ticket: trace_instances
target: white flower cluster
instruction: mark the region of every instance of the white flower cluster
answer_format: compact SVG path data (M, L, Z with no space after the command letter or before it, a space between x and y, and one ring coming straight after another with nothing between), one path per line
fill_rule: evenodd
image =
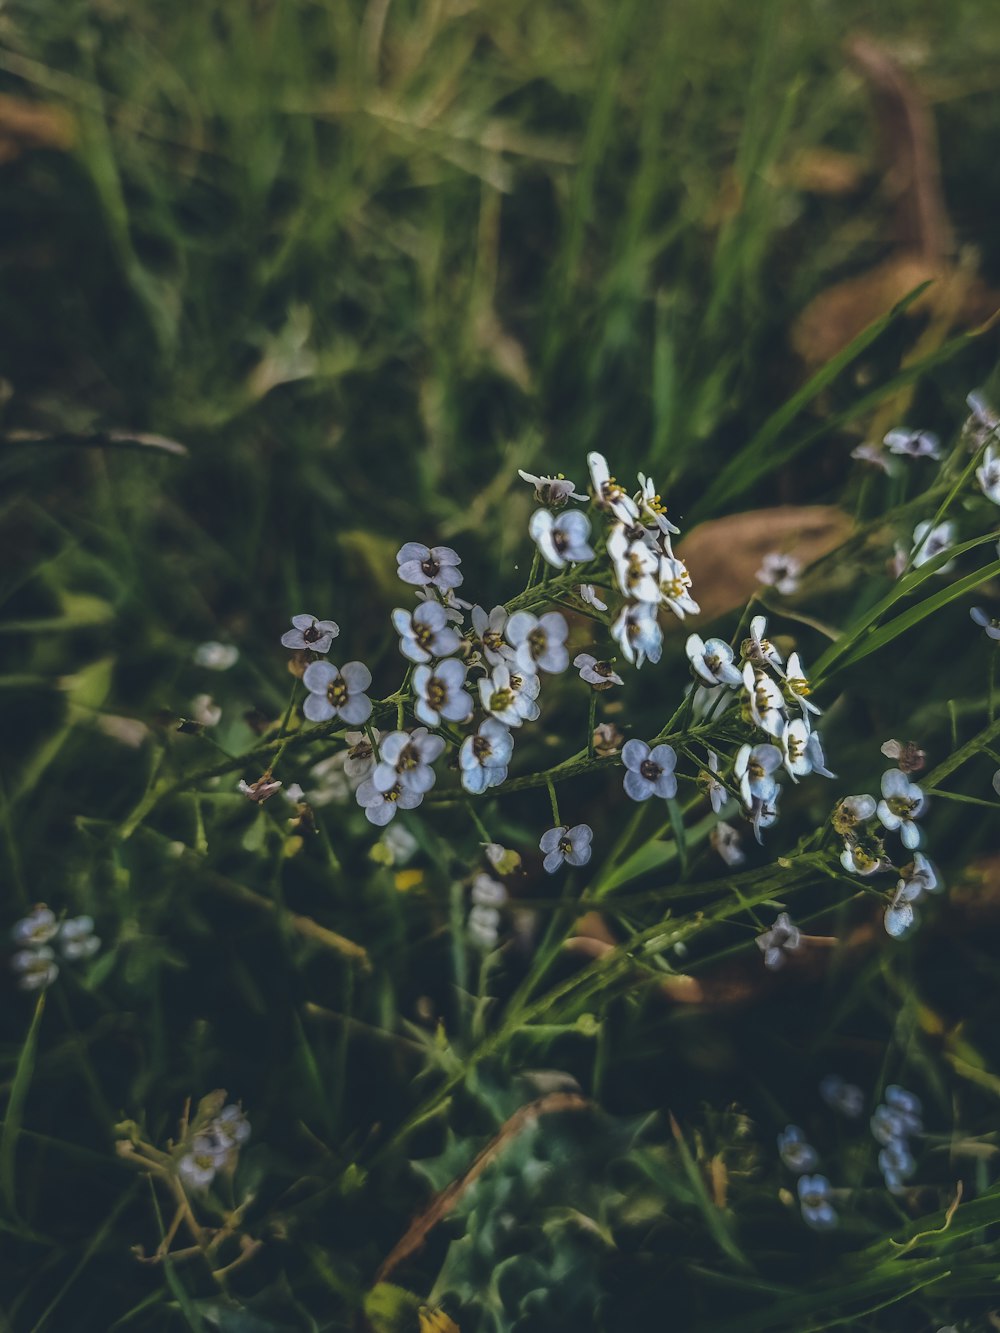
M230 1171L234 1170L240 1147L250 1138L251 1129L248 1119L238 1104L228 1104L193 1136L186 1150L177 1162L178 1175L187 1189L200 1191L208 1188L219 1171Z
M79 961L92 957L100 947L100 939L93 933L94 923L92 918L84 915L59 921L46 905L38 903L26 917L16 922L10 934L18 948L11 959L11 966L16 976L19 988L23 990L38 990L46 988L57 979L60 969L58 958L65 962Z

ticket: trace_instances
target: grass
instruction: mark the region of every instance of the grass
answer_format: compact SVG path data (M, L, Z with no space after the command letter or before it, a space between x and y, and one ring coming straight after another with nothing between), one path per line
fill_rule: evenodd
M892 250L890 209L878 189L867 100L841 49L848 33L869 29L908 59L935 106L951 218L988 286L1000 286L994 159L1000 20L985 3L542 3L436 0L139 6L44 0L7 9L0 24L0 92L60 107L71 119L72 147L15 148L1 164L3 374L0 869L9 924L37 902L95 916L104 949L46 993L45 1012L11 988L0 1025L1 1329L38 1333L205 1328L231 1333L427 1327L437 1305L469 1330L678 1327L693 1330L980 1328L995 1299L997 1049L994 827L982 806L998 756L986 647L967 627L969 596L992 597L999 567L973 526L954 582L924 567L893 585L883 571L893 540L947 499L956 475L917 471L901 491L848 461L874 414L916 386L908 418L953 439L969 388L989 384L997 351L980 318L908 360L927 321L899 308L811 377L788 345L794 317L834 280L865 271ZM831 869L823 795L803 786L766 856L721 875L695 789L615 855L618 775L588 761L581 701L553 687L548 738L525 739L522 776L579 756L560 808L596 826L593 879L542 882L530 860L548 804L536 777L476 814L492 837L525 852L520 943L491 964L464 939L465 884L483 836L460 802L412 820L418 878L370 856L373 837L353 806L322 808L315 836L234 792L280 750L279 775L305 784L323 743L275 738L290 692L278 638L294 610L334 615L384 697L400 679L385 614L399 600L393 552L404 539L452 542L479 600L526 600L529 497L516 468L581 476L587 449L604 449L620 475L651 471L682 527L773 504L837 503L858 520L854 535L811 573L809 611L842 631L835 643L797 624L818 674L839 792L870 790L882 767L873 740L915 737L931 755L934 853L951 893L910 944L860 950L789 992L758 987L741 1005L664 1003L663 986L678 969L739 987L754 934L786 900L821 933L846 933L868 911L871 890ZM114 1150L116 1140L166 1145L186 1105L218 1087L243 1102L254 1128L229 1197L217 1200L220 1252L151 1263L174 1206ZM854 1077L874 1100L894 1080L921 1089L928 1131L918 1190L901 1202L882 1191L865 1135L826 1118L813 1090L829 1067ZM574 1077L593 1108L511 1136L409 1260L372 1291L378 1268L435 1191L460 1181L526 1102L545 1096L552 1069ZM856 1184L836 1234L814 1236L780 1199L773 1135L791 1118L818 1137L830 1177ZM675 629L661 670L670 698L630 687L619 720L645 736L665 731L687 668ZM860 189L849 197L810 193L794 164L831 147L861 160ZM561 946L589 893L624 947L580 965ZM205 691L224 707L220 727L192 736L175 728ZM238 664L216 675L191 660L206 639L236 644ZM220 1279L246 1233L264 1245Z

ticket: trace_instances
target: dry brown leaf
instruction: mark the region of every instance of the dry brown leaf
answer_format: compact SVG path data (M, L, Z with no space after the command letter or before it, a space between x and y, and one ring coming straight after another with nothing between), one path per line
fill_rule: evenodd
M75 143L76 127L72 116L63 107L0 94L0 163L11 161L32 149L48 149L67 152Z
M763 556L772 551L792 553L807 565L840 546L850 533L853 525L851 518L836 506L780 506L727 516L701 524L690 532L678 548L678 554L687 563L694 581L693 592L702 610L695 623L704 623L745 605L759 585L756 578Z

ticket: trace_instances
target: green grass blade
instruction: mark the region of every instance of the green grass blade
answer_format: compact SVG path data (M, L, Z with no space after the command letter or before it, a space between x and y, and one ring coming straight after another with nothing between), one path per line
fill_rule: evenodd
M15 1172L17 1143L22 1122L24 1108L34 1068L38 1034L45 1007L46 994L43 989L39 994L31 1024L19 1057L6 1110L0 1142L0 1189L8 1216L17 1218Z

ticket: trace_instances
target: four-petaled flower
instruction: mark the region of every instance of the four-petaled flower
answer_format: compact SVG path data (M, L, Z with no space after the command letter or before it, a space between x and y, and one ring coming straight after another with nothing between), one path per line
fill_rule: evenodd
M607 603L602 600L595 590L594 584L580 584L577 590L582 601L586 604L592 606L599 611L603 611L607 610Z
M504 638L504 632L508 618L506 608L501 605L496 606L487 614L483 607L476 605L471 608L471 620L476 637L481 645L484 658L493 667L514 657L514 649L507 644Z
M613 685L624 685L623 680L614 670L611 662L596 659L592 654L582 653L574 657L573 665L578 668L581 679L592 686L596 690L606 691Z
M918 568L949 549L954 544L955 528L954 522L946 521L934 526L932 520L926 520L916 525L913 535L913 546L911 552L911 562L914 568ZM941 576L951 571L954 566L954 560L946 562L934 571Z
M755 666L748 660L743 667L743 679L748 696L750 713L755 725L768 734L776 737L781 735L785 725L784 700L780 689L761 667Z
M727 799L727 792L724 786L715 775L719 773L719 755L714 751L710 751L708 755L709 772L701 775L704 787L708 796L714 813L720 813Z
M442 590L457 588L463 581L463 574L456 568L462 560L453 549L445 546L428 547L419 542L407 542L397 551L398 577L406 583L424 586L432 585Z
M448 658L433 667L421 664L413 671L413 686L417 697L414 707L415 715L428 726L438 726L442 720L461 723L470 719L473 709L472 701L464 688L467 670L465 664L454 658Z
M669 539L669 534L677 535L681 531L666 516L666 508L656 490L652 479L639 472L638 477L640 491L636 497L643 518L651 522Z
M393 625L400 636L400 653L411 661L418 663L426 663L433 659L446 657L456 652L460 648L462 641L455 629L448 622L448 614L444 606L435 601L423 601L413 612L400 608L394 609L391 617Z
M640 511L632 498L610 473L606 459L599 452L593 451L586 456L596 503L599 507L609 509L618 520L625 523L633 523L638 517Z
M808 699L811 689L798 653L794 652L789 656L784 677L783 687L791 701L795 702L803 712L803 719L808 725L809 719L804 714L811 713L818 716L822 710Z
M304 716L311 722L325 722L336 716L350 725L360 725L367 721L372 711L372 703L365 692L372 683L371 673L362 662L352 661L339 668L325 660L310 663L303 674L303 683L309 692L303 707Z
M826 1104L836 1111L848 1118L855 1119L861 1115L864 1107L864 1094L861 1088L857 1085L846 1082L839 1074L827 1074L821 1081L819 1087L820 1095Z
M36 947L20 950L13 954L10 961L11 968L17 976L17 984L20 989L28 991L46 988L55 981L59 973L59 967L52 949L47 944Z
M970 609L970 617L975 623L985 629L987 635L990 639L1000 641L1000 618L992 617L981 607L975 607Z
M829 1180L823 1175L802 1175L798 1181L798 1192L802 1216L807 1225L816 1230L828 1230L837 1226L838 1216L831 1202L831 1189Z
M569 827L562 825L548 829L542 836L539 842L539 848L544 853L543 868L548 873L554 873L565 862L572 866L582 866L591 859L593 831L589 825L582 823L575 826Z
M399 780L383 792L376 786L372 777L362 782L357 789L356 798L358 805L362 807L369 822L379 827L385 826L394 818L397 809L410 810L419 806L423 799L423 793L405 788Z
M861 794L843 798L834 811L831 820L836 831L843 835L849 834L859 824L871 818L876 813L877 803L874 797L869 794Z
M922 458L941 459L938 435L928 431L897 428L888 432L885 436L883 442L889 452L895 455L913 458Z
M820 1158L814 1147L809 1144L802 1129L795 1125L789 1125L777 1137L778 1151L783 1163L788 1169L796 1174L812 1172L818 1164Z
M418 727L411 733L402 730L389 733L380 743L379 751L380 757L372 775L372 782L379 791L388 791L398 783L403 789L424 794L434 786L436 776L431 766L444 750L445 738L430 734L425 727Z
M798 949L801 943L801 932L791 919L787 912L781 912L770 929L757 936L755 942L762 953L765 966L771 970L777 970L785 964L787 954Z
M285 632L281 637L282 646L296 650L308 650L321 655L328 653L334 638L340 634L339 626L331 620L318 620L311 615L302 613L292 616L293 628Z
M976 471L976 476L985 497L995 504L1000 505L1000 454L995 451L993 445L989 445L984 452L983 463Z
M513 738L507 727L494 717L489 717L481 723L476 734L468 736L462 742L459 753L459 764L462 785L465 790L473 794L478 794L488 788L501 784L506 778L513 747Z
M695 673L710 686L722 685L739 687L742 681L740 669L734 665L734 651L724 640L714 637L705 641L697 634L691 634L686 641L686 654Z
M515 649L518 666L525 672L532 673L539 669L552 674L563 672L568 665L569 659L565 642L568 635L568 627L564 617L557 612L549 612L537 617L526 611L518 611L507 622L506 631L508 640Z
M674 771L676 764L676 752L669 744L661 744L651 747L648 743L631 738L622 749L622 760L626 770L623 785L625 793L634 801L646 801L654 795L663 799L673 798L677 790L677 779Z
M543 558L552 566L561 568L568 564L588 562L594 558L594 551L587 541L591 527L590 520L586 514L576 509L555 517L547 508L534 511L529 523L529 534L535 542Z
M721 821L713 828L709 836L713 848L727 866L731 867L743 864L747 858L742 850L739 831L729 823Z
M897 768L883 773L881 784L882 798L877 807L878 817L884 827L891 831L899 830L902 843L911 851L918 846L920 835L915 820L926 809L926 800L920 787L910 782L906 774Z
M789 595L798 590L799 579L803 566L801 561L793 555L772 551L763 556L761 566L754 577L762 584L774 587L776 591L783 595Z
M682 621L686 614L698 614L700 610L698 603L693 599L688 591L692 582L690 574L685 563L681 560L670 555L660 556L657 578L661 602L669 608Z
M660 596L657 576L659 567L658 557L641 538L636 539L624 525L617 523L607 541L607 552L611 559L617 581L623 594L639 602L656 604Z
M574 483L560 474L553 476L538 476L518 468L519 477L534 486L536 500L552 508L560 508L566 504L569 499L584 501L588 499L586 495L575 493Z
M11 931L11 937L16 944L33 948L46 945L59 932L59 925L53 912L44 904L37 904L26 917L16 922Z
M752 808L754 798L770 802L777 789L777 783L772 775L782 763L782 752L777 746L767 743L752 746L745 744L739 748L734 765L734 776L739 784L743 802L748 809Z
M486 712L509 727L518 727L525 721L537 720L540 710L536 701L540 688L539 677L532 672L523 671L515 664L513 672L510 664L505 662L496 666L490 676L481 678L478 683L481 705Z
M75 961L92 957L99 950L101 941L94 933L94 920L88 914L64 920L60 927L58 938L58 946L64 958L70 961Z
M751 619L749 638L743 642L741 650L744 658L758 667L771 666L780 672L783 664L782 656L775 646L764 635L766 628L766 617L759 615Z
M618 642L626 659L639 669L647 658L654 664L660 661L662 650L663 635L657 620L655 607L644 601L624 606L611 628L612 637Z

